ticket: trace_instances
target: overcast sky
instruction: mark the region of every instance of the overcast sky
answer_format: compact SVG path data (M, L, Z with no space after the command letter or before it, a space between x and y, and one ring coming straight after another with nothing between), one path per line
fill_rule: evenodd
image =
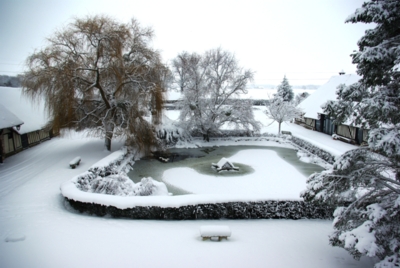
M345 19L363 4L364 0L252 0L234 1L205 0L199 1L157 0L0 0L0 74L16 75L24 70L25 59L37 49L43 48L46 44L45 39L53 34L55 30L64 28L75 17L99 14L106 14L122 22L128 22L133 16L144 26L151 26L156 33L152 46L161 51L164 61L168 62L182 51L201 53L209 49L221 47L234 53L242 66L256 72L254 84L279 84L285 74L292 85L322 84L343 69L347 73L355 73L357 67L352 64L350 54L357 49L357 42L367 29L372 27L364 24L344 24Z

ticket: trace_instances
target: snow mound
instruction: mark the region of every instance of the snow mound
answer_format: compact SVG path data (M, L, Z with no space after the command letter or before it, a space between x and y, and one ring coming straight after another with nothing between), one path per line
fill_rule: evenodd
M130 196L169 195L165 183L155 181L150 177L142 179L139 183L135 184L126 174L123 170L127 171L128 167L133 164L132 156L124 148L109 155L96 163L87 171L75 177L70 181L62 185L61 188L62 194L66 197L75 200L86 193L91 193L115 196L121 196L123 197ZM77 194L76 191L82 192Z
M101 177L99 176L92 180L88 188L89 192L104 194L122 196L127 196L134 195L134 188L135 184L124 174L119 174L117 175L112 175L105 177Z
M11 234L6 237L4 241L7 242L17 242L24 241L26 238L27 237L23 234Z
M136 184L124 173L112 175L106 177L96 176L89 172L82 176L78 176L74 182L77 188L85 192L102 194L118 196L139 196L162 195L169 195L165 184L161 182L157 182L150 177L146 178L142 178L141 182Z
M168 191L166 186L164 183L156 181L150 177L146 177L141 179L141 182L136 184L134 192L135 192L135 195L140 196L151 196L164 195L168 195Z

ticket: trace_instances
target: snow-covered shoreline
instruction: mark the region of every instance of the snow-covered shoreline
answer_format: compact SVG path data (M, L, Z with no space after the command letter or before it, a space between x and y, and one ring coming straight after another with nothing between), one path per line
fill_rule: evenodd
M239 192L233 194L229 187L225 194L219 190L216 194L202 193L174 196L118 196L86 192L79 189L76 182L78 178L86 175L85 172L62 184L60 188L62 195L68 200L83 203L94 204L112 207L123 210L138 207L146 207L177 208L187 206L211 204L250 202L284 201L288 203L302 201L300 197L300 191L305 188L305 177L294 170L290 171L294 167L288 166L284 168L288 177L287 182L283 182L281 177L277 185L274 179L271 181L275 187L286 189L285 184L291 184L291 195L286 193L284 195L277 193L263 194L252 191L243 193ZM180 147L200 147L225 146L242 145L271 146L287 148L294 148L290 141L290 137L277 137L273 136L255 137L251 138L245 137L214 139L206 143L197 139L194 143L179 144ZM181 185L193 185L194 189L199 188L195 181L187 180L196 178L197 174L188 175L193 171L188 170L181 174L179 170L172 169L164 175L164 179L168 184L172 184L178 187L184 187ZM255 164L259 167L264 167L265 163L263 159L268 159L272 167L286 165L286 163L277 156L260 155L255 157L254 153L260 153L259 151L251 152L235 158L240 159L247 159L256 158L261 163ZM126 151L122 150L114 153L99 161L91 167L101 169L117 161L121 161L126 154ZM296 180L291 182L290 176L303 178L298 187L293 187ZM221 185L226 185L233 184L238 186L234 179L227 177L226 179L234 182ZM172 178L184 178L188 179L181 181L170 180ZM263 186L255 186L255 188L272 187L267 185ZM255 175L253 174L248 176L251 180ZM208 185L208 190L216 187ZM119 169L125 169L122 165ZM198 178L197 180L205 181Z

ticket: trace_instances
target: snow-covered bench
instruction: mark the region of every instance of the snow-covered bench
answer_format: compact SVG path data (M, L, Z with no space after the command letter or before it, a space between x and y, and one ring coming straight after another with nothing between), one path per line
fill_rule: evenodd
M231 231L229 227L230 226L220 225L206 225L200 227L200 234L203 239L204 240L208 238L211 240L215 241L219 241L223 238L227 239L227 238L231 236Z
M282 134L288 135L292 135L293 134L289 131L281 131Z
M71 162L69 163L71 168L73 169L80 164L81 158L79 155L77 158L76 156L73 160L69 161Z

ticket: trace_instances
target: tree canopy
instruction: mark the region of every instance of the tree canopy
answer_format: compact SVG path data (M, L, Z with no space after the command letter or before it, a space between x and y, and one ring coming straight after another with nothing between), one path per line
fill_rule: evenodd
M265 111L266 115L271 119L273 119L273 123L275 121L279 124L278 135L282 134L281 133L281 124L284 122L290 121L296 117L301 115L302 111L298 108L297 109L296 105L288 101L285 101L283 98L278 95L274 98L267 104L267 108Z
M399 48L400 40L400 1L394 0L372 0L365 3L348 18L346 22L357 23L375 23L375 28L366 31L365 35L358 42L359 50L352 54L353 63L357 64L357 73L362 76L359 82L349 86L340 86L337 92L339 100L327 102L324 107L325 112L338 123L347 120L369 132L368 147L363 147L347 152L336 161L332 169L321 173L312 175L308 181L308 189L301 194L307 201L328 202L338 206L335 212L334 231L330 238L330 244L346 248L356 259L363 255L376 256L381 260L374 267L400 267L400 112L400 52Z
M290 85L288 80L285 75L280 85L278 86L277 91L277 95L285 101L290 102L293 100L294 96L294 94L291 86Z
M224 124L231 124L238 128L242 128L246 130L257 131L260 129L258 122L254 120L252 109L252 102L241 100L237 97L241 94L247 93L246 88L247 83L253 78L253 73L249 70L245 70L238 65L238 62L233 54L220 48L207 51L202 55L195 53L184 52L178 55L173 64L176 84L183 94L181 105L181 110L179 119L182 126L190 131L196 131L202 134L207 141L210 135L217 133Z
M91 134L104 137L106 147L110 151L112 136L124 136L129 144L135 145L138 149L147 149L157 144L152 125L158 123L161 117L163 94L169 75L169 70L161 61L160 54L149 46L153 36L153 31L149 28L143 28L134 18L128 23L120 23L106 16L91 16L81 19L76 19L64 29L56 32L52 37L48 38L48 46L34 53L27 59L28 71L24 74L23 85L25 93L33 99L41 95L45 97L48 111L52 118L52 127L57 128L73 128L78 130L89 129ZM151 115L152 120L147 119Z

